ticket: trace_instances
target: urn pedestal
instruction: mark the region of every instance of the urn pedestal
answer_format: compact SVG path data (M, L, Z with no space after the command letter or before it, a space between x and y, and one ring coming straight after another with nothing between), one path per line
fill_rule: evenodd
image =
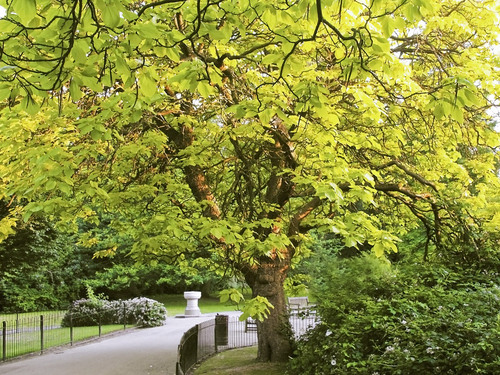
M184 297L187 301L187 304L184 315L187 316L201 316L201 312L198 306L198 301L201 297L201 292L199 291L188 291L184 292Z

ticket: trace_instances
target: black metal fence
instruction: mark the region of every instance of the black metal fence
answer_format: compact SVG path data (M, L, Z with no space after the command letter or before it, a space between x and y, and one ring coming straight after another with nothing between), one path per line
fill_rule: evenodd
M257 336L257 331L251 321L240 321L238 316L217 315L214 319L199 324L193 327L184 334L180 342L178 349L178 359L176 367L176 375L184 375L197 363L219 351L256 345L258 341ZM296 339L302 335L309 329L314 327L317 323L315 311L305 310L290 313L290 320Z
M42 314L13 314L2 316L0 336L0 356L3 361L22 355L35 352L43 353L47 348L62 345L68 344L92 338L99 337L103 334L131 327L125 322L122 324L102 325L99 320L95 324L87 326L75 326L72 322L71 316L66 318L63 325L63 318L67 315L67 311L57 311L53 312L45 312Z
M312 306L290 309L290 321L294 334L295 339L298 339L310 329L315 327L318 323L318 317L314 305L310 305Z

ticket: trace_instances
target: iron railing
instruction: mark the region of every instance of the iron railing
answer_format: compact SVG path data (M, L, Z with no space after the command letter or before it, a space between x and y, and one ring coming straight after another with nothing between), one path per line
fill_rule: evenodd
M217 315L215 319L204 322L197 325L188 330L183 336L178 347L178 360L176 366L176 375L184 375L197 363L218 352L230 349L252 346L256 345L258 341L256 329L249 329L248 321L242 321L236 316ZM308 309L301 309L301 311L290 312L290 320L295 337L298 338L305 333L308 329L313 328L317 323L316 312Z
M99 318L94 324L87 326L75 326L72 322L72 318L63 323L63 318L67 315L67 311L55 311L53 312L45 312L41 314L12 314L2 316L0 332L0 357L2 361L5 361L21 355L38 352L42 353L50 347L69 344L88 339L99 337L103 334L126 328L132 326L125 321L121 324L102 325ZM75 319L82 318L78 315L75 315Z

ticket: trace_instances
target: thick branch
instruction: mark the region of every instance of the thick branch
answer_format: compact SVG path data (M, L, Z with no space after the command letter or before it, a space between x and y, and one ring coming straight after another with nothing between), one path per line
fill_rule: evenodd
M300 233L300 223L315 209L321 205L321 199L318 197L314 197L308 202L302 206L292 218L289 225L288 236L291 237L296 235Z
M202 168L196 165L194 166L186 166L183 168L186 180L197 202L206 202L206 207L203 212L204 216L215 220L220 219L221 213ZM188 126L182 126L179 131L169 126L164 124L161 118L157 117L156 119L158 127L170 140L178 150L182 150L193 144L194 138L193 129Z
M282 172L286 169L295 169L297 165L296 157L293 151L293 147L288 131L279 117L272 120L272 126L269 130L276 142L269 149L270 157L273 169L267 185L266 201L272 204L276 204L282 208L289 200L293 192L294 183L291 180L291 174Z
M376 167L375 170L379 170L387 168L393 165L397 166L398 168L402 170L407 174L422 184L430 187L435 191L437 192L437 189L434 183L430 182L420 175L412 171L402 163L398 161L394 160L391 161L383 165Z
M399 184L392 184L376 183L374 187L377 190L383 192L398 192L403 194L415 200L428 200L433 198L431 194L427 193L416 193L405 187Z
M199 202L206 202L207 205L203 212L203 215L214 220L220 219L221 214L213 194L206 179L202 169L198 166L186 166L184 169L186 180L195 198Z

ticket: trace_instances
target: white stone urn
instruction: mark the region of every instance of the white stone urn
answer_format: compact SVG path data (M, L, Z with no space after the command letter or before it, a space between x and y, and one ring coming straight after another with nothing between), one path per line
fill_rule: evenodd
M198 306L198 301L201 297L201 292L199 291L188 291L184 292L184 297L187 301L187 306L185 310L185 316L200 316L201 312Z

